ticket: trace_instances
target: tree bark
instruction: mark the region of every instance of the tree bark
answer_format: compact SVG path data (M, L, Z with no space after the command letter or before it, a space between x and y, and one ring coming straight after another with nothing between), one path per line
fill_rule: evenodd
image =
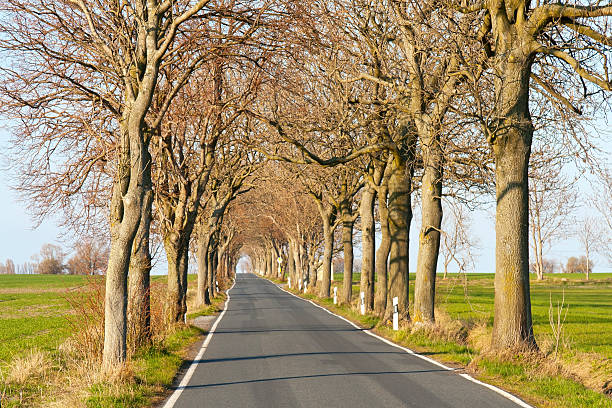
M387 268L388 264L391 241L389 229L387 202L387 184L384 180L377 194L378 198L378 207L380 220L381 236L381 242L376 254L375 260L377 280L376 284L375 307L376 314L382 317L385 312L387 306L388 286L388 272Z
M211 247L209 243L209 249L207 259L207 272L208 288L209 296L212 300L216 295L216 289L214 284L215 280L215 272L213 259L215 258L216 250L216 243ZM213 239L209 238L209 242Z
M443 153L440 145L439 132L435 129L430 128L422 139L422 150L424 170L421 188L422 214L422 225L419 237L419 245L415 286L413 322L433 323L435 319L434 314L437 263L440 245L442 216L443 218L441 199L442 194L443 162Z
M133 242L140 223L142 204L144 198L146 185L151 185L151 181L146 179L150 172L146 168L151 165L148 160L148 147L143 134L142 123L146 109L146 101L137 100L138 109L127 109L122 124L122 136L118 169L113 188L110 210L111 245L106 275L104 340L102 370L114 370L125 361L127 342L127 279Z
M323 217L324 252L322 262L322 269L321 286L319 292L319 296L323 298L329 298L330 296L333 251L334 237L334 232L332 228L331 223L328 217Z
M512 62L507 62L503 68L504 74L496 85L499 103L499 130L491 142L495 158L496 194L497 201L496 216L496 264L495 287L495 311L492 343L493 349L537 347L533 333L530 297L529 269L529 255L528 168L532 138L534 130L528 107L529 89L532 57L513 53Z
M198 248L197 253L198 268L197 277L198 285L197 287L196 302L198 306L210 305L211 301L208 290L208 233L201 228Z
M150 301L150 274L151 268L150 239L150 226L152 215L152 207L153 195L151 185L148 185L143 200L141 217L138 229L133 244L128 277L128 322L133 338L133 342L135 349L150 342L151 338L151 327L150 320L151 316ZM146 171L150 172L150 168L148 165ZM150 174L145 178L150 180Z
M168 265L168 283L167 281L168 290L166 308L166 316L169 324L181 322L184 320L184 316L186 312L186 275L186 267L184 258L186 257L185 248L180 242L181 239L177 233L171 233L164 238L164 244Z
M405 143L407 152L395 155L392 160L388 185L388 213L390 240L390 259L388 277L388 292L386 317L393 313L392 298L398 297L398 316L400 322L410 321L409 306L409 229L412 218L411 197L411 182L416 138L413 130L407 126L402 129L407 139Z
M346 199L341 202L342 226L342 235L344 259L343 282L343 296L342 303L349 305L351 304L352 293L353 263L353 226L354 222L352 218L352 203L350 199Z
M367 312L372 312L374 305L374 280L375 258L375 233L374 210L374 204L376 196L376 190L370 187L365 189L362 194L360 206L360 212L362 235L362 262L360 284L360 290L365 293L365 307Z
M287 266L285 272L286 276L291 278L293 281L295 272L294 250L294 244L293 240L289 240L289 243L287 253Z

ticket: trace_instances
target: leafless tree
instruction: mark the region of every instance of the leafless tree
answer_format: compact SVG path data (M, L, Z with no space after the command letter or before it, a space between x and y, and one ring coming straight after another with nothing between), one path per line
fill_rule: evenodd
M601 232L598 221L597 219L591 216L586 216L576 224L578 228L576 232L579 239L585 252L585 260L584 271L587 280L589 280L592 267L592 262L590 257L601 242Z
M106 242L90 239L77 242L74 247L75 253L68 261L67 265L68 273L80 275L103 275L106 271L106 264L108 260L108 247Z
M4 264L0 263L0 274L15 274L16 272L15 265L12 259L7 259L5 263Z
M594 195L591 199L604 222L600 223L602 229L601 234L601 245L598 250L612 263L612 174L608 168L604 168L600 173L601 177L597 180L601 183L595 189Z
M482 62L474 77L489 78L488 85L480 85L479 93L485 93L494 103L489 115L483 117L482 126L494 154L497 196L496 219L496 242L495 313L492 343L494 348L537 347L533 333L529 281L529 208L528 170L531 147L534 136L534 126L529 105L531 88L538 88L554 106L572 113L580 113L581 109L576 104L577 100L612 88L607 78L608 60L609 16L612 15L612 6L589 2L573 3L535 3L525 0L506 2L500 1L448 1L449 5L459 12L481 16L483 21L474 35L481 41ZM564 95L562 89L583 89L582 95L571 91Z
M444 274L443 276L446 280L448 273L448 268L453 262L457 265L459 273L464 273L468 271L470 265L474 265L474 252L478 247L478 242L470 230L471 220L464 207L459 204L453 203L445 207L445 212L448 216L443 224L442 244L440 250L443 258Z
M563 236L572 220L572 214L576 208L578 196L575 180L568 179L563 173L562 162L554 158L551 158L546 150L550 151L550 147L545 150L537 150L531 155L529 197L530 233L530 241L534 256L535 272L538 280L544 279L544 254L546 250L556 238Z

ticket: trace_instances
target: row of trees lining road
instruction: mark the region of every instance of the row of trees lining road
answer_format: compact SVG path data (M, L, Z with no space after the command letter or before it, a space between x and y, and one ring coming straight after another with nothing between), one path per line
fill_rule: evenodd
M103 369L112 371L126 361L126 329L129 318L145 344L149 331L151 247L160 242L168 260L167 325L185 321L189 252L196 253L198 267L197 300L206 305L215 294L217 278L230 279L240 256L249 255L255 270L273 276L281 273L324 297L329 297L333 254L343 252L343 303L351 303L355 224L359 225L362 253L360 289L366 294L366 309L388 319L393 309L391 298L398 297L401 323L433 324L437 272L441 247L445 266L461 252L471 251L466 228L451 236L443 233L443 200L452 208L475 208L495 194L496 211L495 313L492 348L537 348L532 329L529 278L529 227L543 220L547 191L565 191L568 202L554 217L562 220L571 205L572 182L564 177L566 166L582 160L605 177L607 164L596 161L592 141L582 127L582 118L594 117L607 104L610 6L595 4L533 4L527 1L442 1L335 0L292 2L280 0L257 2L226 0L122 2L2 0L0 4L1 99L1 112L13 127L12 150L19 189L38 217L63 213L66 225L82 232L98 231L110 241L106 279ZM414 309L410 314L408 269L409 231L416 202L421 207ZM543 269L542 238L535 250L537 261ZM548 224L539 233L554 234L558 227ZM375 230L379 227L382 241L376 251ZM466 219L457 209L453 217Z

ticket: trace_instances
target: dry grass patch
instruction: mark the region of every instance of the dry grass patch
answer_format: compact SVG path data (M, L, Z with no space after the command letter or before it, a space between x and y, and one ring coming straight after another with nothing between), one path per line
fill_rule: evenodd
M47 376L51 362L48 353L37 350L31 350L27 355L15 358L10 364L7 370L6 381L12 384L24 384L29 381L44 381Z

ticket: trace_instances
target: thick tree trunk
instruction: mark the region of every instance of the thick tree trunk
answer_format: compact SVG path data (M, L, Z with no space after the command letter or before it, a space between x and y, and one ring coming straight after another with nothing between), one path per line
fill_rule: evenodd
M387 198L387 187L385 181L378 192L378 207L380 220L381 236L381 242L376 254L375 260L377 280L376 284L375 307L376 314L382 317L385 312L387 304L388 288L388 270L387 270L391 241L388 221Z
M151 257L149 246L150 240L150 225L152 214L152 208L153 194L150 185L144 196L140 223L134 240L130 262L128 281L128 322L133 340L134 347L137 348L150 342L151 337L150 283ZM147 166L147 172L151 168ZM150 174L147 178L150 180Z
M150 173L146 168L150 165L147 147L142 134L141 122L138 118L130 117L127 128L122 134L120 161L113 189L110 209L111 245L106 276L104 333L103 359L102 364L103 370L114 370L126 360L127 317L127 279L133 242L140 223L142 204L144 198L146 185L151 185L151 181L146 179Z
M410 321L409 306L409 228L412 217L411 200L411 178L407 173L406 161L396 157L393 161L389 181L388 213L390 238L390 259L388 277L388 295L386 316L391 316L393 310L392 301L393 297L398 297L398 304L399 322Z
M360 291L365 293L365 307L367 312L372 312L374 305L374 281L375 259L375 233L374 210L374 205L376 194L374 188L365 188L362 194L360 206L360 210L362 237L362 262L360 284Z
M528 106L529 91L530 61L514 56L514 62L506 65L501 83L496 84L499 97L499 105L500 129L491 142L495 158L496 192L497 203L496 214L496 246L495 311L492 344L495 349L510 348L537 347L534 339L531 313L529 271L529 253L528 168L533 131L533 127Z
M321 286L319 290L319 296L323 298L329 298L330 296L333 250L334 236L334 232L331 226L329 219L323 219L324 250L322 262L322 269Z
M185 268L184 264L184 250L180 244L180 239L175 232L164 238L164 244L168 266L167 296L166 311L167 320L169 324L182 322L184 319L186 300L186 278L183 276Z
M424 169L421 188L422 204L422 225L419 237L419 245L415 286L413 322L434 323L434 311L437 263L440 245L442 216L443 216L441 203L443 170L443 155L439 140L439 133L433 129L428 129L428 134L422 138L422 150Z

